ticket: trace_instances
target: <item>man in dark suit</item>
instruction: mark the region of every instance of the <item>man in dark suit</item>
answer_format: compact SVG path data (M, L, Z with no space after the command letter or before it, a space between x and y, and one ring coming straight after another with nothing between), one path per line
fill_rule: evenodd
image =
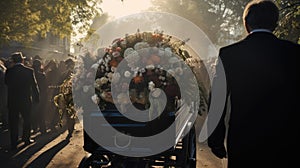
M39 130L42 134L45 133L46 133L45 114L46 109L45 109L47 101L47 87L46 76L42 68L42 62L40 59L37 59L33 60L32 68L33 68L36 79L40 93L40 100L38 104L34 103L32 108L31 121L32 119L31 129L35 131L35 132Z
M9 127L10 131L11 145L12 149L16 149L17 145L18 137L18 132L19 114L21 113L23 120L23 132L22 139L25 143L27 145L34 142L30 137L30 133L31 127L30 129L31 122L30 124L32 101L39 102L39 92L33 69L30 68L23 65L24 58L21 52L16 52L11 55L11 58L15 65L12 67L7 69L5 77L5 82L8 88L8 98L9 120Z
M213 81L211 101L217 101L226 89L224 101L219 101L218 105L224 105L224 108L220 109L211 106L208 116L208 132L212 134L208 137L208 144L212 151L217 157L222 158L228 157L228 168L286 167L291 164L295 164L294 159L297 154L293 155L290 151L294 149L298 144L297 140L300 132L299 127L296 123L298 110L296 98L297 80L299 69L297 58L300 56L300 45L284 40L279 39L272 33L275 29L277 25L279 14L278 8L272 1L260 0L250 2L245 8L243 17L245 27L248 33L247 37L238 42L220 49L218 63L216 69L216 75ZM221 121L216 119L221 109ZM228 125L226 123L225 116L229 116Z
M4 62L6 60L2 61L0 58L0 94L1 92L0 101L0 122L2 122L2 126L1 124L2 129L7 129L8 125L8 120L7 113L8 115L7 104L7 89L4 80L6 69L7 69Z

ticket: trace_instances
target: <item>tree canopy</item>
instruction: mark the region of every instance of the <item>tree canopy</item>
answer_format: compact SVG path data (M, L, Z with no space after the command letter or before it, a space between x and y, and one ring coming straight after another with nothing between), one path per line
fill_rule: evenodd
M100 12L99 6L100 0L54 0L1 0L0 3L1 8L0 13L1 14L0 21L0 44L8 44L12 42L16 42L25 43L31 42L34 38L38 36L42 37L46 37L48 32L52 34L62 38L65 37L70 36L75 26L79 31L87 30L90 24L91 19Z
M0 3L1 8L0 13L0 44L8 44L12 42L17 42L24 43L31 42L36 37L46 37L49 32L61 38L69 36L73 33L75 28L79 33L89 30L93 18L101 13L100 5L103 0L13 0L1 0ZM202 29L208 36L215 45L225 45L241 38L245 35L245 31L243 27L242 18L244 7L250 0L242 0L238 1L233 0L152 0L154 10L174 13L191 21ZM279 37L300 43L300 4L299 0L274 0L280 8L280 18L279 25L274 33Z
M278 0L276 1L280 9L280 16L279 25L275 31L275 34L281 38L289 40L300 43L300 4L299 0Z
M174 13L189 20L195 24L205 32L214 44L221 45L228 44L230 40L234 40L239 39L244 32L241 27L242 23L241 15L242 11L241 7L246 4L246 0L242 1L228 0L168 0L164 1L156 0L152 0L156 10Z
M225 45L234 41L236 41L243 37L246 33L243 26L242 17L243 11L245 6L250 0L238 0L240 1L232 0L167 0L163 1L157 0L152 0L156 10L174 13L187 19L191 21L201 28L209 37L214 44L219 45ZM299 0L275 0L274 2L277 4L280 10L280 17L279 24L278 28L274 32L278 37L300 43L300 5Z

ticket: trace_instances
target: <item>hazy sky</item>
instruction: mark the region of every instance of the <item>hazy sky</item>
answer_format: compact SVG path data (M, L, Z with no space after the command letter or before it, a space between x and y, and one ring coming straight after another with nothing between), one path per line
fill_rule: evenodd
M124 0L123 2L120 0L103 0L103 2L101 5L102 10L106 13L107 12L110 16L115 17L119 17L135 13L145 10L152 6L151 0Z

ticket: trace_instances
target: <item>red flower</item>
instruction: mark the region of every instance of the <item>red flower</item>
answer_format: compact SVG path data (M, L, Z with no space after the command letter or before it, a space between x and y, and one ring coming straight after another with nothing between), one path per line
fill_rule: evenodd
M117 61L114 59L112 59L109 63L111 67L117 67L118 65L118 61Z
M137 84L141 83L143 81L143 77L138 75L139 76L134 77L133 80L134 83Z
M122 48L121 50L121 47L116 47L116 51L121 52Z

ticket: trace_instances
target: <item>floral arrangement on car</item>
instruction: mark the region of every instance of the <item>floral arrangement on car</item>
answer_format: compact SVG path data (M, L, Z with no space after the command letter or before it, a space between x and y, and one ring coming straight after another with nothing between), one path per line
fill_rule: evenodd
M128 35L127 33L124 38L116 38L109 47L105 48L104 54L98 62L98 66L94 85L96 94L92 98L93 102L99 105L100 109L102 110L115 108L116 104L120 105L122 111L126 111L131 103L137 108L142 110L150 108L150 104L155 103L157 108L163 108L161 103L155 99L162 95L163 90L167 98L166 111L173 111L179 108L183 101L188 102L192 102L194 91L199 86L193 82L189 81L193 79L186 72L184 64L186 65L185 60L190 57L189 52L185 50L184 46L188 39L183 41L169 35L165 35L162 31L146 32L140 32L139 30L134 34ZM183 91L190 96L185 100L183 100L178 83L185 82L187 87L185 87ZM113 99L112 90L117 90L117 94L115 99ZM128 79L130 82L126 82Z

